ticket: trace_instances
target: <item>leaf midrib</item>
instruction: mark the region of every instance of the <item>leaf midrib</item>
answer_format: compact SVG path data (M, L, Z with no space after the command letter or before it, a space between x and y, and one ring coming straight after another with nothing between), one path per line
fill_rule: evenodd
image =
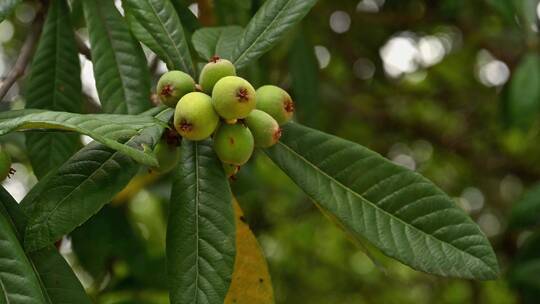
M3 291L4 296L4 300L5 299L7 304L10 304L11 302L9 298L8 297L8 293L3 282L2 278L0 276L0 286Z
M199 162L198 147L198 143L194 143L195 155L195 172L196 184L195 207L195 211L196 217L195 215L196 227L196 239L197 237L196 246L196 259L195 264L196 270L195 287L195 304L198 304L199 299L198 295L199 285L198 287L199 275L199 218L199 199L200 201L199 192Z
M182 66L184 66L186 72L190 73L191 74L192 72L186 64L183 59L183 57L180 50L175 43L173 38L170 36L169 32L165 26L155 8L151 2L147 1L148 4L151 8L154 15L159 22L159 24L165 32L166 36L170 41L170 45L172 45L177 55Z
M84 179L78 186L69 191L69 192L62 200L58 201L54 208L49 212L47 214L44 220L43 220L37 223L47 223L48 223L51 216L66 200L72 196L74 192L78 191L82 185L87 183L96 173L97 172L114 157L115 157L117 153L121 153L117 151L115 151L91 174ZM49 225L47 224L47 229L50 235L50 232Z
M310 166L319 173L325 176L336 184L352 194L381 212L401 223L405 226L410 227L421 234L431 238L436 241L451 247L461 253L471 257L475 260L479 261L486 266L493 272L493 268L480 258L473 255L467 252L456 247L452 244L444 241L430 234L425 232L414 226L407 223L400 218L393 215L387 211L381 208L377 205L366 199L356 192L331 176L319 168L314 164L282 142L281 141L277 143L295 156L302 160Z
M106 35L111 47L110 51L112 52L116 67L117 77L120 81L121 85L121 90L123 99L127 102L124 103L120 102L115 108L114 113L118 113L115 111L125 105L127 112L130 113L130 107L129 103L127 99L126 91L127 89L125 85L124 76L120 71L120 67L119 62L116 51L114 41L111 36L109 24L105 19L102 13L102 8L99 4L95 3L96 8L96 12L102 22ZM94 66L97 68L97 65Z

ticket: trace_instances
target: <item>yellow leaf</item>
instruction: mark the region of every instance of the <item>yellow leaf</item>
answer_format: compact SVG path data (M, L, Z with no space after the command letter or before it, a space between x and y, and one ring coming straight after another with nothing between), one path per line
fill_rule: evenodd
M122 191L117 194L112 200L112 205L120 205L130 200L142 189L156 181L160 175L154 172L149 172L148 174L144 174L135 176Z
M273 290L266 260L254 235L245 221L242 210L235 200L234 204L236 223L236 248L237 252L231 285L224 303L227 304L269 304L274 303L274 299Z

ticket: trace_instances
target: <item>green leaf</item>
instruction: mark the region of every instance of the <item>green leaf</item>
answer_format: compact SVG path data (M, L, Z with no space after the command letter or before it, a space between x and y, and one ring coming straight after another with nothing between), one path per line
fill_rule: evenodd
M538 184L525 194L522 199L513 206L510 217L509 222L510 227L517 229L523 229L535 226L540 223L540 184Z
M89 304L91 303L80 283L70 267L54 246L49 246L41 250L31 253L27 253L42 283L42 289L45 297L50 300L46 303L72 303ZM0 203L5 209L16 229L20 241L27 223L26 217L17 203L4 188L0 188Z
M69 17L69 8L64 0L51 1L44 27L33 61L28 84L26 90L26 107L59 111L80 112L82 103L82 93L80 76L80 64L75 40ZM50 171L63 163L80 148L80 138L75 134L57 134L43 133L41 134L28 134L26 141L30 161L37 177L40 178Z
M196 142L183 141L182 146L182 164L179 168L173 186L170 205L167 235L167 258L171 303L179 304L184 303L223 303L231 282L235 256L235 222L231 191L221 164L212 149L211 140Z
M77 153L53 173L38 183L21 203L25 212L29 217L29 222L25 234L25 246L28 251L34 251L54 242L83 223L98 211L129 183L131 178L136 174L138 166L132 159L117 151L96 143L91 143ZM126 142L126 146L143 146L152 147L159 139L164 129L162 125L156 125L145 129L139 134L135 134ZM168 121L173 111L169 109L160 114L157 118L164 121Z
M65 131L74 131L91 137L95 140L111 148L119 151L131 157L140 163L152 166L157 164L156 159L150 151L145 151L141 146L132 146L120 143L118 140L125 139L139 133L143 129L159 124L163 125L165 122L158 120L151 116L145 115L126 115L104 114L86 114L86 115L63 112L59 112L35 110L19 110L0 113L0 136L15 131L34 129L53 129ZM63 134L50 134L53 136L58 136Z
M100 286L106 278L111 260L122 261L144 255L146 251L142 242L135 233L132 226L127 219L124 208L120 208L108 206L104 206L101 210L83 225L79 227L71 233L72 246L78 260L85 270L94 278L95 286ZM111 247L110 244L116 244Z
M171 0L172 5L174 6L183 26L188 33L192 33L201 27L197 17L193 13L188 7L188 5L182 0Z
M15 9L16 5L20 3L22 1L18 0L3 0L0 4L0 22L4 21L12 12Z
M151 50L160 58L167 58L167 54L166 51L154 38L139 22L133 14L129 9L130 8L125 6L125 17L131 31L134 36Z
M418 270L443 276L483 279L492 279L497 277L499 271L497 261L490 244L477 225L445 194L428 180L416 173L394 164L375 153L357 144L296 124L292 123L284 126L282 140L274 147L265 151L276 164L286 172L299 187L303 189L318 206L334 217L352 235L362 236L386 254Z
M150 76L145 56L139 43L133 37L122 17L116 8L113 1L107 0L83 0L85 17L90 37L92 58L97 88L104 112L120 114L137 114L150 108L150 96L151 92L150 83Z
M540 111L540 54L532 53L525 55L514 72L510 83L508 101L508 114L513 125L526 128L537 118Z
M299 31L291 50L289 57L289 64L292 83L292 90L297 110L295 115L298 120L308 125L313 126L320 122L319 97L319 67L315 55L313 46L308 42L304 31Z
M244 24L248 23L252 13L255 9L252 10L252 1L255 7L255 2L259 2L261 1L243 0L237 0L233 1L227 0L214 0L213 3L215 12L219 20L219 24Z
M236 45L238 39L242 33L243 29L238 26L227 26L225 27L210 27L197 30L192 37L193 44L200 57L205 60L209 60L212 56L217 55L221 57L221 58L232 59L232 53Z
M515 23L515 21L516 7L514 1L516 0L487 0L488 3L497 10L498 10L501 15L504 16L507 22Z
M19 241L16 229L10 218L8 213L4 206L4 201L6 195L4 191L1 196L2 202L0 205L0 256L2 260L0 264L0 292L2 303L38 304L47 303L46 298L41 287L40 281L38 276L34 270L32 263L26 255Z
M269 50L283 37L285 33L304 17L315 4L318 0L267 0L250 21L241 37L233 54L233 62L239 70L261 56Z
M169 0L124 0L124 4L129 12L137 21L146 32L144 36L138 38L157 54L167 65L169 69L181 70L194 76L194 69L186 37L180 20L173 6ZM134 35L140 34L140 27L138 31L134 31ZM153 42L146 44L151 36ZM159 46L159 49L153 49Z

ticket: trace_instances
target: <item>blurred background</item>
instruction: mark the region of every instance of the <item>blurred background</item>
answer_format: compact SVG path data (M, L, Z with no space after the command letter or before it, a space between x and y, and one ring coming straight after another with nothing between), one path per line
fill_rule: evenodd
M256 86L266 83L279 85L290 91L297 104L297 121L364 145L401 165L425 175L443 189L475 220L490 239L497 253L504 274L498 281L480 282L441 278L417 272L368 248L351 243L346 235L325 218L299 189L263 155L257 155L240 173L232 188L268 260L277 303L343 304L356 303L536 303L540 292L540 235L534 225L540 222L540 178L540 85L539 24L540 6L536 0L337 0L319 2L310 13L276 48L241 73ZM164 253L167 201L170 187L165 177L150 176L143 169L134 182L108 206L63 241L61 250L97 303L167 303ZM17 7L15 14L0 24L0 75L8 74L35 19L39 17L41 8L37 1L25 1ZM172 0L177 5L186 5L203 25L246 25L263 0L200 1ZM17 174L2 184L20 201L36 181L24 152L24 136L13 134L0 139L15 158ZM82 79L89 112L100 111L91 62L81 53ZM24 81L20 81L8 92L0 110L23 108ZM72 22L82 42L89 45L80 3L72 1ZM155 82L166 67L147 51Z

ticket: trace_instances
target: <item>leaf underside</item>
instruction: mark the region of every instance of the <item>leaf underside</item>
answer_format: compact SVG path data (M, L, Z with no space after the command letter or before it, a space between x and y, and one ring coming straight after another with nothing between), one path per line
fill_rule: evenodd
M98 143L91 143L76 154L54 172L44 178L25 198L21 203L21 205L30 218L25 233L25 246L28 251L34 251L54 242L83 223L98 211L126 186L130 180L136 173L139 166L129 156ZM144 145L152 148L160 138L164 128L158 124L142 130L140 134L133 135L124 145L129 146L139 146ZM172 110L168 109L158 115L156 119L168 121L172 115Z
M394 164L375 153L357 144L293 123L284 126L282 141L272 148L265 151L267 155L291 177L293 181L309 195L320 207L338 220L348 232L362 236L386 254L418 270L443 276L483 279L492 279L497 277L499 271L497 261L491 246L476 224L445 194L428 180L416 173Z
M227 179L220 163L213 151L210 139L203 142L195 142L183 141L182 146L182 160L173 184L170 206L167 233L167 262L171 303L179 304L204 303L223 303L230 284L233 271L235 255L235 224L231 193Z
M86 114L79 114L63 112L46 111L38 110L19 110L0 113L0 136L15 131L38 129L50 129L76 132L90 136L95 140L111 148L119 151L131 157L142 164L151 165L157 165L155 157L148 151L144 151L141 146L126 145L119 142L139 133L142 129L151 127L157 125L164 125L165 122L148 115ZM60 134L53 134L50 136L56 136Z

